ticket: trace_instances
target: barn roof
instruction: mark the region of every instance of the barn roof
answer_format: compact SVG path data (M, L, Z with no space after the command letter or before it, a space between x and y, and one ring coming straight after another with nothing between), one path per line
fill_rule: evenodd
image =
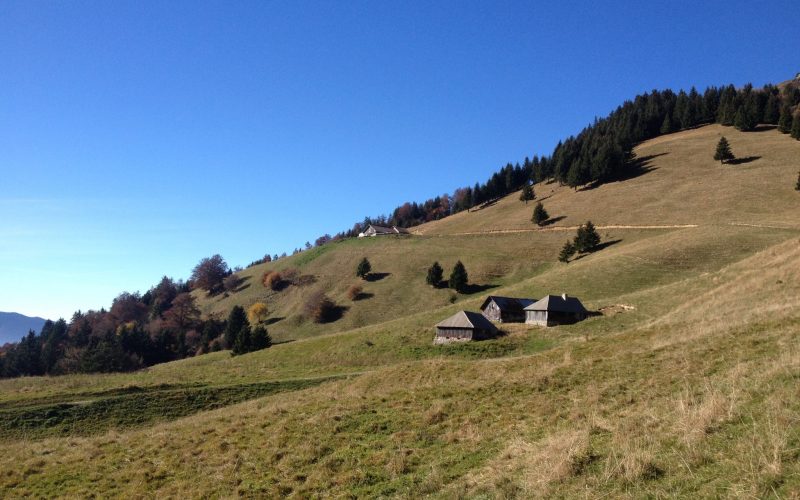
M487 319L481 314L469 311L459 311L459 312L437 324L436 327L447 328L477 328L489 330L496 330L496 327Z
M373 225L371 225L367 227L369 228L367 229L372 228L375 232L380 233L394 233L394 231L392 228L388 227Z
M524 308L527 311L547 311L571 313L583 313L587 312L585 308L578 298L565 295L561 296L555 295L548 295L538 301Z
M480 308L482 311L492 300L496 303L500 309L504 311L515 310L521 310L537 301L535 299L521 298L497 296L493 296L489 295L484 301Z

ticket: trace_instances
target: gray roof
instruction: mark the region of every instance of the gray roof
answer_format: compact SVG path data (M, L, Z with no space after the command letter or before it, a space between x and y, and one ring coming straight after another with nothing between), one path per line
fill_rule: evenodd
M437 324L436 327L447 328L478 328L493 331L497 328L487 319L483 315L479 313L468 311L459 311L459 312Z
M521 298L497 296L493 296L489 295L484 301L480 308L482 311L488 305L490 301L494 301L502 311L512 311L516 310L520 311L526 307L536 302L536 299Z
M583 313L588 312L580 301L580 300L575 297L566 296L566 300L564 296L552 295L548 295L534 303L524 308L527 311L548 311L572 313Z
M388 227L374 225L370 225L367 230L372 229L377 233L393 233L395 232L392 228Z

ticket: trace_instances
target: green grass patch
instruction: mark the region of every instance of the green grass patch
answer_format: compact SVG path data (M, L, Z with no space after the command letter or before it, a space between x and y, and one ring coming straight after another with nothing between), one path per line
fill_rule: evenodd
M176 419L204 411L215 409L281 392L299 390L318 385L332 378L310 379L255 383L225 386L177 386L133 387L101 393L72 395L70 402L62 399L27 401L17 406L12 403L7 403L0 407L0 439L36 439L54 436L97 434L113 428L133 428Z

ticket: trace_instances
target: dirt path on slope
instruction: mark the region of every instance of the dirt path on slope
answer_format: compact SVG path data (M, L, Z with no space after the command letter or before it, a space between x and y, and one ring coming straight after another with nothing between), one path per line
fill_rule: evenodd
M489 230L470 232L447 233L448 236L477 235L494 234L528 233L529 232L554 232L575 231L581 226L559 226L557 227L552 227L524 229L507 229ZM611 229L673 229L696 228L700 226L697 224L684 224L680 225L595 225L596 230ZM425 233L415 232L412 234L425 235Z

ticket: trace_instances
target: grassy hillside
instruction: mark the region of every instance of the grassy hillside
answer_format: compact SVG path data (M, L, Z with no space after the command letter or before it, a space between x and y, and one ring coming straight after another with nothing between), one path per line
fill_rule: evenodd
M684 226L698 226L696 234L740 224L795 229L800 228L796 215L798 202L794 185L800 165L800 143L773 129L743 134L730 127L713 125L656 138L637 147L634 152L643 165L641 176L582 191L551 184L536 184L537 199L542 201L555 222L539 231L530 221L534 203L524 204L514 194L489 207L459 214L414 228L416 236L360 239L326 245L276 262L257 266L239 273L245 282L239 292L211 297L197 293L203 312L224 316L234 304L247 306L259 300L268 304L271 313L270 332L276 340L292 340L372 325L420 311L441 308L450 303L451 295L447 290L433 290L424 283L426 269L437 259L448 273L457 259L464 261L473 283L479 285L477 296L548 270L553 263L561 246L578 225L590 219L600 227L605 240L627 244ZM328 293L337 303L347 308L341 320L331 324L317 325L303 319L303 302L317 289ZM294 268L314 282L303 286L293 286L276 293L260 284L266 270ZM723 133L729 138L735 155L745 162L726 166L712 159L715 144ZM378 281L363 283L355 277L355 266L364 255L370 259L374 272L384 276ZM357 282L363 285L367 300L352 302L346 296L347 287Z
M565 265L554 260L569 231L530 231L530 210L512 196L492 206L419 227L420 236L347 241L242 272L248 287L228 297L203 300L206 312L222 311L234 304L266 299L273 314L272 334L286 343L233 359L225 351L158 366L137 373L0 380L1 491L6 495L135 496L398 496L411 497L670 496L794 497L800 494L800 432L796 421L800 410L800 224L796 223L800 195L792 190L800 156L800 143L772 131L743 134L724 128L736 155L762 157L739 165L721 166L709 159L721 128L710 126L653 140L637 148L638 156L652 156L650 171L636 178L580 192L549 185L535 186L552 216L563 216L556 228L594 219L607 246ZM576 325L547 329L508 324L501 339L458 346L432 347L432 325L460 308L476 308L487 293L535 296L564 291L581 297L590 309L604 313ZM449 269L460 257L480 291L450 300L450 291L425 287L424 270L435 259ZM303 296L319 288L349 308L336 323L315 326L299 318ZM269 293L257 282L265 269L288 267L316 277L313 284ZM363 285L371 297L352 304L344 296L359 258L366 255L383 278Z

